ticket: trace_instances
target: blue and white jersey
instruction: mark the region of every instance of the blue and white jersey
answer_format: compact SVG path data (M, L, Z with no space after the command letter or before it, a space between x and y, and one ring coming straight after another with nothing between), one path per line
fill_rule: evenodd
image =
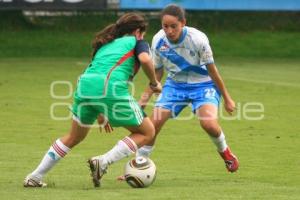
M168 73L168 78L176 82L181 83L202 83L212 81L205 66L208 64L214 63L213 54L207 36L202 32L194 28L185 26L183 29L183 32L179 40L176 44L170 42L167 38L165 32L161 30L153 37L152 44L152 55L156 69L164 67Z

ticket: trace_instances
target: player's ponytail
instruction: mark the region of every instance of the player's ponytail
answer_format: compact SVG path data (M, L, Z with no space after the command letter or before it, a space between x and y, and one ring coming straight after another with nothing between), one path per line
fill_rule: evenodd
M140 29L141 33L146 31L147 23L145 19L141 14L135 13L127 13L122 16L118 19L116 23L108 25L101 31L97 33L92 43L93 50L92 57L94 57L97 52L101 47L117 38L124 36L124 35L133 33L134 30Z
M93 50L92 57L94 57L97 51L104 45L115 39L117 30L117 25L115 24L111 24L107 26L106 26L103 30L97 33L92 43Z

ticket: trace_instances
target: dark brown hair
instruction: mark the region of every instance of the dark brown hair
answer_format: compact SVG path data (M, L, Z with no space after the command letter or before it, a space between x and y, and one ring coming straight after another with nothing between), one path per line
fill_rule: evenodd
M161 19L162 19L164 15L170 15L178 18L178 20L182 22L186 19L185 16L185 10L181 7L175 4L171 4L167 5L161 12L160 15Z
M147 27L147 23L143 15L142 15L138 13L130 12L132 13L127 13L121 16L116 22L116 23L108 25L104 29L97 33L92 43L93 51L92 56L94 57L98 49L99 49L104 45L110 42L115 39L123 36L127 34L129 34L138 29L140 29L141 32L145 32Z

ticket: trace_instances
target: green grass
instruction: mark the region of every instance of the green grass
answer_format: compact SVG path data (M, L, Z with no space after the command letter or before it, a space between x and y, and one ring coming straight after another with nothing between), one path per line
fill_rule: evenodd
M99 29L95 29L77 31L79 30L71 31L49 30L34 30L12 31L0 31L0 58L14 57L86 57L90 56L92 51L91 42L95 34ZM215 55L218 57L223 56L267 58L299 58L300 46L300 34L296 32L262 32L258 31L250 32L234 32L222 31L220 32L205 32L208 36ZM151 43L151 38L154 33L155 32L146 34L146 39ZM158 26L156 30L157 32L160 27Z
M36 167L42 157L54 140L67 132L71 121L55 121L50 118L50 106L54 103L71 103L73 99L53 99L50 94L50 86L53 81L60 80L69 81L75 86L77 77L87 65L88 59L64 58L0 58L0 108L1 112L0 129L0 193L1 199L61 199L90 199L206 199L248 199L263 200L267 199L278 200L290 199L295 200L300 198L300 148L299 124L300 100L300 59L224 58L217 58L217 64L235 101L240 105L238 113L245 111L246 102L261 102L264 106L264 119L259 121L247 120L243 114L240 119L232 120L220 120L226 134L227 140L233 150L239 157L241 165L238 173L232 174L227 173L222 162L206 134L200 128L195 118L188 121L170 120L163 128L152 157L156 164L158 169L157 179L151 187L146 189L132 189L126 184L115 181L115 177L121 174L127 158L111 166L108 174L104 176L102 189L94 189L90 181L88 169L85 162L87 158L108 151L117 140L127 135L126 131L120 128L116 129L113 134L100 134L95 128L91 131L86 139L77 147L44 178L50 187L43 189L26 189L22 187L22 182L25 176ZM138 98L147 82L141 72L136 78L136 86L138 91L134 97ZM57 116L68 116L68 107L61 107L56 110ZM68 88L58 85L55 89L55 94L62 95L67 93ZM189 115L189 108L182 113L183 117ZM252 117L262 113L251 113Z

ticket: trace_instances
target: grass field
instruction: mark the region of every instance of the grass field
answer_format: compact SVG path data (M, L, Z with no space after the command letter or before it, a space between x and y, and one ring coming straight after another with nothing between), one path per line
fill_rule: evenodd
M91 42L94 37L97 28L87 31L78 30L72 31L50 30L33 30L11 31L0 31L0 58L5 58L9 57L13 58L18 57L58 57L62 58L67 57L86 57L90 56L92 50L91 46ZM299 32L272 32L262 31L240 32L221 31L219 32L205 32L208 36L215 56L220 57L220 56L225 57L231 56L238 57L247 57L264 58L268 57L285 58L299 58L300 46L300 36ZM154 32L146 33L146 38L150 43ZM155 31L158 31L160 27L158 25Z
M6 59L1 57L0 62L0 172L0 193L1 199L13 200L18 199L29 199L58 200L71 199L75 200L110 199L126 200L131 199L201 199L205 200L216 199L247 199L264 200L268 199L277 200L290 199L295 200L300 198L300 96L300 59L291 59L217 58L219 68L233 97L239 106L234 120L220 120L226 134L228 143L239 158L241 164L238 173L232 174L227 173L221 160L206 134L200 128L196 119L186 120L170 120L163 129L152 157L158 167L157 181L148 189L132 189L125 183L116 182L115 177L121 174L127 158L111 166L108 173L103 179L103 187L98 189L93 188L86 163L87 158L104 152L111 148L117 140L128 134L124 129L115 129L114 133L107 135L99 133L97 129L93 129L87 138L77 147L44 178L50 187L43 189L25 189L22 185L24 177L37 166L45 152L55 139L66 133L69 128L70 120L58 121L51 119L50 114L51 105L55 103L62 103L67 104L72 102L72 98L60 99L51 97L50 88L52 81L68 81L75 87L77 77L87 65L88 59L62 58L14 58ZM141 72L136 78L137 98L147 82ZM244 107L250 103L259 103L263 104L264 111L259 113L248 113L250 108ZM56 85L54 94L62 96L68 94L69 88L64 85ZM55 116L63 117L68 115L67 105L55 108ZM263 120L249 120L248 117L257 117L263 114ZM189 109L186 109L181 116L189 116Z

